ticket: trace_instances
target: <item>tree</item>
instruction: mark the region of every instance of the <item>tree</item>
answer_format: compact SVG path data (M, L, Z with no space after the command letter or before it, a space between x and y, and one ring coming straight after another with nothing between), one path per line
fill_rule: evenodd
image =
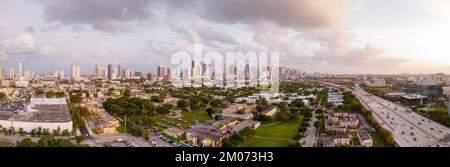
M18 133L23 136L25 133L25 132L22 127L20 127Z
M182 99L177 102L177 107L181 109L183 109L189 106L189 102L186 100Z
M303 133L298 133L294 135L293 139L295 140L299 140L304 136Z
M36 143L31 140L31 138L26 138L22 140L16 147L36 147L37 145Z
M125 89L123 93L123 96L130 97L131 95L131 90L129 89Z
M111 96L112 96L115 90L113 88L109 88L108 91L108 95Z
M256 100L256 104L258 105L267 106L268 104L267 100L265 99L259 99L261 100Z
M215 108L210 107L206 109L206 111L208 114L208 116L212 117L212 115L220 111L216 108Z
M5 94L1 92L0 93L0 101L3 101L7 99L7 98L6 94Z
M234 103L236 98L232 95L230 95L225 98L228 102L233 103Z
M158 103L163 102L163 98L162 98L159 96L152 96L151 99L151 101Z
M172 109L173 105L167 104L163 104L165 105L159 106L156 108L156 112L159 114L166 114L170 113L171 109Z
M42 133L42 128L40 127L38 127L36 134L39 135L43 134Z
M275 117L276 120L282 122L288 121L289 120L289 116L287 112L278 112Z
M145 117L141 119L144 126L151 126L156 122L150 117Z
M63 136L70 136L70 133L68 129L64 129L62 133Z
M289 140L288 143L288 147L302 147L301 143L300 143L297 141Z
M32 129L31 131L31 135L36 136L34 135L38 135L36 133L36 129Z
M305 104L303 103L304 102L298 99L297 99L293 101L292 100L291 105L294 107L298 107L296 108L305 107Z
M72 95L71 93L70 97L70 101L73 103L78 103L82 102L82 99L81 94L75 93L77 94Z
M78 145L83 141L85 140L85 137L83 136L76 136L76 141Z
M40 89L36 89L38 90L35 90L35 95L38 96L43 95L45 93L44 90Z
M239 132L243 137L247 138L252 136L256 134L256 130L254 128L250 127L247 127L243 129Z
M57 145L56 142L56 138L55 140L54 136L50 135L45 135L43 136L42 136L40 140L38 142L38 146L41 147L49 147Z

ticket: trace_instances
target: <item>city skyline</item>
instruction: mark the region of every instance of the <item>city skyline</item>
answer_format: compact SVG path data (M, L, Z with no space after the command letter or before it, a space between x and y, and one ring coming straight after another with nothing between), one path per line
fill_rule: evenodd
M190 51L194 43L200 43L206 46L207 50L214 50L219 52L234 51L256 51L263 50L284 52L279 61L281 65L309 72L370 74L427 73L450 73L449 50L445 45L449 36L447 30L450 26L450 2L437 0L423 1L352 0L322 1L311 0L297 1L287 0L274 5L268 0L255 2L251 1L238 2L230 1L211 2L200 0L186 2L146 0L134 1L107 1L108 5L102 5L104 1L57 1L53 0L31 1L18 0L13 2L0 2L0 64L7 69L16 66L18 62L23 62L27 69L41 73L48 73L47 65L52 62L52 69L69 71L72 64L78 64L84 73L88 73L82 69L90 69L96 64L122 64L138 71L155 73L156 67L160 64L169 64L170 56L177 51ZM251 6L248 8L234 8L237 6ZM98 13L111 13L106 15Z

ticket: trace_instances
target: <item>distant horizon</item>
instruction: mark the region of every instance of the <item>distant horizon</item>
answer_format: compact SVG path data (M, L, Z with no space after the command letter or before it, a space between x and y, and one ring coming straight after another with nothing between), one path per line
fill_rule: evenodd
M394 73L335 73L329 72L309 71L298 68L280 65L282 67L299 70L299 71L309 73L307 74L312 74L317 73L331 75L428 75L439 74L450 75L450 73L441 72L429 73L412 73L408 72ZM41 66L46 68L40 68L40 70L36 71L32 69L27 68L27 65L25 61L22 61L22 62L24 66L24 71L29 71L39 75L48 75L49 69L49 64L48 64ZM113 69L117 69L118 65L122 65L122 69L128 69L133 70L136 72L141 72L142 74L146 74L150 73L154 74L157 72L156 70L159 65L153 67L154 70L150 71L145 71L135 70L132 66L128 65L120 64L121 63L117 64L111 64L113 65ZM65 75L70 75L71 69L71 65L81 66L79 65L81 64L72 64L68 65L63 69L59 68L57 69L53 68L53 72L57 71L61 71L61 70L65 72ZM5 69L4 75L8 74L10 68L14 68L16 75L18 72L18 66L19 62L14 66L6 66L0 63L0 67ZM90 75L95 74L95 64L91 67L87 69L91 69L90 72L86 72L86 68L81 68L81 75ZM106 64L98 63L99 67L107 68L108 63ZM167 70L167 67L173 68L166 64L162 64ZM52 67L57 63L52 62ZM44 72L42 72L46 70L48 71Z
M169 64L171 55L179 51L191 51L194 43L202 43L206 49L222 52L231 51L271 51L284 53L280 58L280 64L300 69L325 73L348 74L354 73L367 74L397 74L406 72L415 74L450 73L450 49L447 45L450 38L450 1L432 0L423 1L415 0L336 0L332 1L322 0L286 0L273 4L272 0L244 1L217 1L195 0L187 2L143 0L138 1L126 0L100 0L94 1L47 0L37 1L18 0L0 2L0 63L7 67L15 67L18 61L23 61L34 71L44 74L47 70L41 67L51 61L56 62L53 69L63 69L67 71L70 64L80 65L83 73L96 64L102 64L106 60L112 64L121 64L132 67L137 71L154 72L152 68L160 64Z

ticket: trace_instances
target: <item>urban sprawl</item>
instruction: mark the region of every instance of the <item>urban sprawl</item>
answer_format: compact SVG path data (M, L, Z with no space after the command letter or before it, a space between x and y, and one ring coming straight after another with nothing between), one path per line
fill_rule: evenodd
M26 69L21 61L16 68L5 69L0 64L0 146L36 147L227 147L447 147L450 143L450 106L449 102L450 90L450 74L401 74L395 75L310 73L286 67L277 67L279 82L278 92L269 93L270 87L260 85L235 87L205 85L206 83L185 87L174 86L172 70L161 65L156 68L156 74L138 72L119 65L96 66L82 75L79 66L72 65L70 76L63 71L54 71L50 62L48 74L39 75Z

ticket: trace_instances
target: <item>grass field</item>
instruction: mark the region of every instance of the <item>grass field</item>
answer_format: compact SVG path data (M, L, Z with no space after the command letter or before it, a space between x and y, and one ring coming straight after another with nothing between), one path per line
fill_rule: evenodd
M202 123L203 122L206 120L212 119L214 118L209 117L207 113L208 112L202 111L194 111L196 112L192 112L186 113L183 118L183 119L188 121L190 124L194 118L195 119Z
M177 124L181 124L181 127L177 127L180 128L186 128L189 126L193 125L192 122L193 119L197 120L201 123L205 121L206 120L210 120L214 118L209 117L206 112L202 111L197 111L195 112L183 113L183 117L180 119L185 120L188 122L184 122L177 120L179 119L171 118L166 117L168 116L163 115L155 117L152 119L156 122L170 127L176 127L176 126L163 121L160 119L166 119L173 122Z
M288 145L287 141L277 140L269 140L271 141L264 139L250 138L240 145L239 147L287 147Z
M13 145L14 144L8 141L0 140L0 147L12 147Z
M288 140L292 139L292 138L298 131L298 129L300 125L300 121L293 121L289 122L281 123L277 124L268 126L261 126L257 129L256 130L256 136L268 138L275 138L273 139L264 139L253 137L250 138L243 142L240 146L241 147L284 147L288 146ZM303 119L302 115L299 120Z
M374 146L377 147L386 147L387 145L383 139L382 141L382 138L380 136L375 133L374 133L370 136L372 136Z

